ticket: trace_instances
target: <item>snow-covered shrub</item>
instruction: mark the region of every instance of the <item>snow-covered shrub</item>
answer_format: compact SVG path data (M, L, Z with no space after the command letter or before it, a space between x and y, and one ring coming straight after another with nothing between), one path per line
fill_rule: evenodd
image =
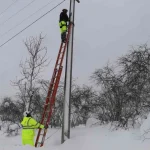
M97 119L93 118L89 118L86 123L86 127L91 127L95 125L100 125L101 123L101 121Z
M6 101L5 103L4 101L4 107L9 107L10 105L10 103Z
M0 117L2 121L9 121L14 123L19 122L20 122L20 121L22 118L22 114L20 112L19 107L11 98L7 97L5 98L4 98L1 105L0 106L0 116L2 117Z
M9 136L14 136L18 135L18 132L20 128L19 124L15 124L17 123L13 124L9 124L6 131L8 137Z

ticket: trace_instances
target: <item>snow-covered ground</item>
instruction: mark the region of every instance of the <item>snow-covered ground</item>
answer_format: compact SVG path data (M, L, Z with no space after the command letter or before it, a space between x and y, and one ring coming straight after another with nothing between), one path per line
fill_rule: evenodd
M53 129L49 128L49 133L48 131L47 138L48 138L45 142L45 143L44 147L38 149L44 150L148 150L150 147L150 139L144 140L143 142L143 138L142 138L140 129L135 129L125 130L121 129L117 130L113 130L113 127L109 125L105 125L99 126L99 125L91 127L90 128L89 125L85 127L83 126L76 127L75 129L71 129L71 139L66 141L65 143L61 145L60 143L61 139L61 129ZM30 150L37 149L33 147L29 146L22 146L21 143L21 135L19 135L11 137L7 137L3 132L4 131L0 131L0 150ZM147 123L145 122L142 127L142 132L145 126L146 128Z

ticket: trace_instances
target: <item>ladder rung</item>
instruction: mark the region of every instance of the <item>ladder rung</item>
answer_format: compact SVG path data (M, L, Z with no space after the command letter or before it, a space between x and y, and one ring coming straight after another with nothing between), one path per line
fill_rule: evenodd
M52 89L48 90L50 91L54 90ZM54 84L54 83L53 82L53 84Z
M53 78L53 82L50 84L53 85L56 78L57 77ZM58 72L57 70L56 74Z
M47 103L44 104L46 105L50 105L50 103L45 104Z
M57 65L61 65L59 64L61 63L57 64Z
M46 113L49 113L51 111L46 111Z
M45 116L46 120L44 121L47 121L47 118ZM45 112L48 114L50 112Z
M49 89L49 91L53 90L51 89L53 88ZM55 83L51 84L52 85Z
M48 103L43 106L49 105L51 104L49 103Z
M48 90L51 91L52 91L52 89Z

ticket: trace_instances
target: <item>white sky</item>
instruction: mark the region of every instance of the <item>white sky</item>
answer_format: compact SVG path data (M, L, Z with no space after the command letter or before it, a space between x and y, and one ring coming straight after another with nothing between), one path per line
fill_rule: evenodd
M150 4L150 0L81 0L81 4L76 4L75 25L74 52L73 77L77 79L77 83L82 84L90 84L89 77L96 68L100 68L104 66L108 61L113 62L120 56L128 52L130 45L137 45L142 44L150 40L150 20L149 22L150 14L150 10L149 8ZM52 60L48 68L46 68L43 74L43 79L50 79L52 74L53 69L60 43L60 33L58 23L59 18L59 14L63 8L69 8L69 0L66 0L63 4L16 37L1 48L0 49L0 97L14 95L16 91L11 85L10 81L20 76L20 70L19 66L20 60L27 58L27 52L24 45L22 41L31 36L38 36L41 31L46 37L43 44L48 48L48 57ZM19 23L31 14L52 0L36 0L28 7L11 19L4 24L3 22L33 0L18 0L12 7L7 10L4 14L0 16L0 45L38 18L62 0L55 0L43 10L37 13L29 19L3 37L1 35ZM10 4L16 0L0 0L0 13L10 5Z

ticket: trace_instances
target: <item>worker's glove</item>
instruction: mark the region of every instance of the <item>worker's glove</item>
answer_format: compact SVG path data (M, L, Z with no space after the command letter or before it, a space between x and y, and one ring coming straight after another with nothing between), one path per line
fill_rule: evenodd
M47 129L48 127L48 125L45 125L44 128Z

